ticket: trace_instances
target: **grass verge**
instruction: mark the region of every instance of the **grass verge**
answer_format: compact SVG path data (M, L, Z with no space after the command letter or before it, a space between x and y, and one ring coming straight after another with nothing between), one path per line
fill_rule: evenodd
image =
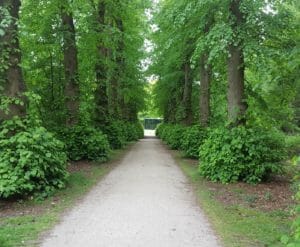
M74 165L75 169L71 172L68 183L65 189L58 191L52 196L43 201L37 201L33 200L14 202L11 203L11 209L6 208L7 214L0 217L0 247L13 247L24 246L28 247L37 246L39 237L42 233L52 228L59 220L64 211L72 206L81 198L102 178L106 175L125 154L130 146L126 149L113 151L110 161L107 163L102 164L90 163L87 165L81 166L82 170Z
M288 210L276 210L264 211L254 208L248 207L239 203L225 204L217 199L216 194L217 192L213 189L212 184L198 175L198 165L186 159L183 159L179 152L175 152L174 155L178 163L193 185L196 191L197 197L202 208L209 219L216 233L225 247L277 247L284 246L280 241L281 236L289 231L289 224L290 220Z

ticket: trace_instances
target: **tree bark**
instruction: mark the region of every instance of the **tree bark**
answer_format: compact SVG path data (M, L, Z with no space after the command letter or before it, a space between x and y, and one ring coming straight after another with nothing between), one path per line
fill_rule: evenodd
M177 114L179 108L179 104L178 103L179 99L176 94L177 94L176 90L172 90L174 91L170 93L172 95L168 103L167 113L166 113L168 121L166 122L173 124L178 123ZM179 98L182 99L182 97Z
M243 50L242 41L238 40L237 41L229 45L228 73L228 113L229 121L235 124L240 124L244 122L244 119L247 108L244 89L245 74L245 70ZM230 6L230 12L232 16L233 22L232 28L235 33L238 33L238 29L240 28L244 21L244 17L240 10L240 0L232 0Z
M96 109L95 110L95 119L97 123L101 125L105 124L108 120L108 116L109 114L108 110L109 106L107 88L107 79L108 81L107 72L108 68L107 67L106 62L108 55L108 49L106 48L102 39L100 39L97 47L98 51L98 59L96 65L96 74L97 88L95 92ZM102 33L104 32L105 25L106 5L105 1L101 0L98 4L98 25L97 32Z
M115 19L115 24L118 29L119 33L119 35L117 38L117 47L115 55L113 59L114 59L115 65L111 79L110 84L110 91L109 104L110 116L114 119L120 119L123 117L121 111L122 110L124 110L124 100L123 96L120 90L122 86L122 72L124 68L124 60L123 56L124 48L124 36L123 38L124 31L123 22L120 18L116 18L118 19ZM121 109L121 105L122 107L123 109Z
M109 105L109 114L112 119L119 119L121 118L120 114L119 101L119 73L118 68L114 68L113 70L112 68L112 74L109 81L109 95L108 99Z
M207 54L203 54L200 61L200 125L204 127L208 127L209 126L210 116L210 92L211 76L212 72L211 65L208 64L208 56Z
M124 52L125 48L124 37L124 27L123 20L119 17L116 21L117 27L120 33L120 35L118 43L117 58L116 63L117 61L117 69L119 78L118 82L120 90L118 92L118 104L120 112L120 115L123 120L129 120L129 116L130 109L129 104L125 101L125 97L123 93L123 89L127 86L124 85L123 77L122 79L125 68L125 63Z
M3 85L3 95L12 99L16 99L19 101L23 102L23 104L17 103L13 103L9 104L9 113L7 114L0 110L0 121L10 119L15 116L23 117L26 113L25 99L23 95L22 95L25 91L25 85L20 65L21 61L21 55L18 34L18 28L19 12L21 5L21 0L1 0L0 5L3 9L7 9L11 20L10 25L7 26L4 31L6 33L2 36L0 36L0 84Z
M66 99L67 115L66 124L69 126L76 125L79 120L79 86L78 63L78 55L76 43L76 32L72 13L69 9L68 1L63 1L61 19L62 17L63 32L64 44L63 48L64 52L64 62L65 84L65 95Z
M192 91L193 83L191 77L191 70L189 62L186 62L184 65L184 75L185 73L184 79L185 83L184 84L183 103L184 109L184 116L183 123L187 125L191 125L193 121L192 102Z

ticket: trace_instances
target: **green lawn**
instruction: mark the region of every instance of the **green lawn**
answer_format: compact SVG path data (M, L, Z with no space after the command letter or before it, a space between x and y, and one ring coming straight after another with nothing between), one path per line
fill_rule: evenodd
M67 187L44 201L30 201L20 202L22 209L26 210L35 207L37 212L33 214L28 214L20 216L12 216L0 218L0 247L35 246L37 245L37 240L41 233L50 229L58 222L63 212L70 207L92 188L96 183L114 167L114 162L122 158L126 151L127 150L119 150L113 152L110 162L103 164L93 164L89 171L84 170L71 173Z
M238 205L226 205L216 199L214 195L209 188L207 181L198 175L198 167L191 164L188 160L182 159L177 152L176 158L182 169L195 187L200 205L208 217L216 233L220 238L224 246L229 247L274 247L285 246L280 243L281 236L289 231L289 213L282 211L264 212L260 210Z

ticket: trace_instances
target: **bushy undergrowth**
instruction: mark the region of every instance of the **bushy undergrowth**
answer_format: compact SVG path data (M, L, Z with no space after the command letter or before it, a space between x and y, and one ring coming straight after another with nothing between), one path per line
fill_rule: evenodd
M288 153L289 151L290 156L300 155L300 135L298 134L299 135L291 136L286 136L285 140L286 140L287 147Z
M125 136L125 140L128 142L134 141L138 140L138 136L134 126L133 124L127 122L123 122L121 126L122 126L124 135Z
M138 140L144 137L144 131L143 127L139 122L135 123L125 122L120 122L120 124L123 128L123 131L127 141L129 142Z
M144 137L144 129L143 125L139 122L137 122L133 124L137 133L138 139L143 139Z
M160 124L156 130L156 134L173 149L180 149L184 151L186 156L200 159L200 174L205 177L213 181L219 181L223 183L242 181L249 183L257 183L267 179L270 174L275 173L280 173L282 170L281 162L286 158L285 151L284 139L282 135L263 129L241 126L233 128L219 128L211 129L208 133L199 126L185 127L180 125ZM198 150L200 150L200 154L198 157Z
M17 196L24 196L42 191L42 196L46 196L56 189L64 187L68 175L66 169L67 162L67 157L64 151L64 144L55 138L52 134L42 127L27 127L25 123L19 119L14 119L2 124L0 131L0 197L7 198Z
M155 130L155 135L160 138L162 138L163 133L165 128L166 128L167 124L161 123L159 124L158 124Z
M199 151L200 147L205 140L206 138L206 130L200 126L198 125L193 125L195 126L188 127L185 129L183 137L181 143L181 147L184 152L185 157L193 158L197 159L199 156Z
M267 178L272 173L279 173L282 169L281 162L285 157L284 140L280 135L266 130L241 126L233 128L221 128L213 129L206 140L200 148L200 174L213 181L219 181L223 183L242 181L249 183L257 183Z
M101 128L106 135L107 135L110 146L113 149L120 149L124 147L126 143L126 137L124 129L122 123L121 125L119 121L112 121L111 123Z
M61 139L63 140L66 145L66 149L69 159L74 161L83 160L97 161L102 162L107 161L109 156L110 150L110 146L106 135L99 130L91 126L81 126L76 126L64 129L60 134Z
M102 127L101 128L108 137L109 142L112 149L119 149L123 148L126 144L128 142L135 141L144 137L144 131L143 126L139 123L133 123L121 121L112 121L112 122Z
M184 126L180 125L165 124L161 124L157 127L156 134L156 135L162 139L166 144L170 146L170 148L175 149L181 149L184 133L186 129Z

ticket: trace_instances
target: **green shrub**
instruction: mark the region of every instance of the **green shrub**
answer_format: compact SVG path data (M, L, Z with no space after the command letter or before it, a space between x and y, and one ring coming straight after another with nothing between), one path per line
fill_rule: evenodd
M165 140L165 135L173 125L164 123L161 123L157 125L155 132L157 137L158 137L163 140Z
M113 149L120 149L124 147L126 143L126 132L121 121L112 121L111 123L101 128L106 135L107 135L110 146Z
M144 136L144 129L141 123L139 122L133 123L127 122L123 122L123 123L125 127L125 134L127 138L125 139L128 141L136 141L143 138Z
M285 141L286 139L287 149L288 151L290 156L292 157L296 155L299 155L300 153L300 135L296 135L292 136L286 136Z
M173 149L181 149L182 147L182 142L185 131L186 128L180 125L174 125L171 129L169 137L167 141L167 144Z
M109 157L110 149L109 143L106 135L104 135L101 131L94 128L90 126L76 126L65 129L63 132L63 136L62 139L65 143L67 152L69 159L74 161L83 160L99 161L102 162L107 161Z
M0 197L5 198L16 196L24 196L38 192L43 192L42 196L47 196L56 189L63 188L65 184L68 175L66 169L67 157L64 151L64 144L58 140L49 132L45 128L39 127L26 128L26 125L20 120L16 120L14 125L13 121L2 125L0 135Z
M278 134L272 133L266 130L245 127L240 126L231 129L219 128L212 130L208 137L200 148L200 173L205 177L213 181L218 181L225 183L240 181L244 181L250 183L257 183L267 178L272 173L278 173L282 171L281 161L285 158L284 139Z
M182 141L184 134L186 128L184 126L180 125L164 124L159 124L156 130L156 134L168 145L173 149L181 149Z
M164 124L161 129L161 132L160 137L163 141L167 143L171 133L170 133L173 126L174 125L168 124Z
M137 122L133 124L137 133L138 139L143 139L144 137L144 128L142 124L143 123Z
M161 124L158 124L155 130L155 135L160 138L161 138L164 130L166 126L167 125L163 123L159 123Z
M137 130L135 125L133 123L127 122L120 122L121 126L123 127L123 131L126 138L125 138L127 142L136 141L139 139L138 130Z
M144 137L144 130L142 125L138 122L135 123L127 122L119 120L114 120L116 121L111 121L111 123L101 128L104 132L106 134L107 134L110 145L113 149L120 149L124 147L126 143L127 142L136 141Z
M201 128L201 126L197 125L193 125L195 126L187 127L184 133L182 140L182 144L181 147L184 152L185 156L191 158L199 158L199 151L200 147L203 143L206 137L206 133L205 129Z

